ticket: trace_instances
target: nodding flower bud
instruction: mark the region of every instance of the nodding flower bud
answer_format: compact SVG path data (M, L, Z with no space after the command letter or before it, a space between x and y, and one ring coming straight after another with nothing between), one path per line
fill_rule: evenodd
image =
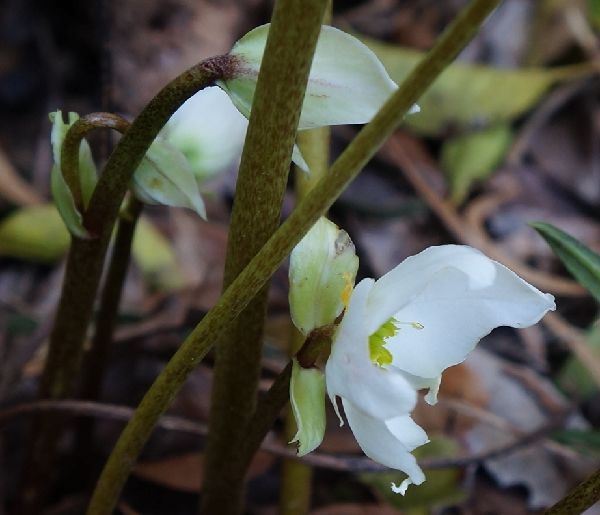
M51 190L54 201L61 216L68 230L75 236L89 239L90 235L83 225L82 215L64 178L61 169L61 155L62 145L68 130L79 118L78 113L70 112L68 122L64 122L62 112L59 110L48 115L52 124L51 135L51 140L53 155L53 165L51 175ZM88 142L82 139L79 150L79 165L78 176L80 180L83 208L87 207L97 181L96 168Z
M334 125L367 123L396 89L397 85L389 76L383 65L370 49L353 36L333 27L324 25L321 30L312 63L299 122L298 130ZM219 86L225 90L241 113L249 118L258 76L270 25L266 24L255 28L240 39L233 47L229 54L237 59L237 65L231 76L218 82ZM301 157L299 150L295 147L293 160L302 169L307 169L305 161Z
M220 88L212 87L200 91L191 97L174 113L161 132L161 136L185 156L198 183L200 184L225 171L239 159L244 142L247 125L247 121L232 104L227 95Z
M353 244L347 233L325 218L320 218L291 253L289 275L290 287L289 296L291 316L296 327L305 335L309 334L313 329L333 323L343 310L352 288L358 266L358 261Z

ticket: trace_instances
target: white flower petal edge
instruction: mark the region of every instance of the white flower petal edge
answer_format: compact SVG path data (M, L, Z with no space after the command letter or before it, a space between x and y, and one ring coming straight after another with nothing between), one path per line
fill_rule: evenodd
M400 487L400 493L404 494L409 484L419 485L424 482L425 476L411 451L429 441L426 432L407 415L400 416L387 420L383 420L367 415L355 408L351 402L343 400L343 406L348 422L359 445L365 454L375 461L391 468L401 470L409 476L408 480L403 481Z
M414 407L417 389L430 388L425 400L435 404L443 370L464 360L480 339L497 326L525 327L536 323L547 311L555 309L554 298L537 290L507 268L470 247L447 245L428 249L406 260L376 282L366 278L355 287L346 312L335 336L331 353L326 365L326 387L330 398L337 410L336 397L340 396L350 426L359 444L367 456L380 463L406 472L410 477L398 486L392 483L392 491L403 494L410 483L419 484L424 481L424 476L410 451L427 441L426 433L407 416ZM385 349L391 353L391 363L380 367L372 361L368 338L392 317L396 320L398 331L392 336L384 337Z
M400 321L421 323L423 330L401 330L388 341L387 347L394 357L393 366L410 374L433 381L448 367L462 362L480 339L499 326L527 327L538 322L547 311L556 309L553 296L543 293L523 280L503 265L488 258L477 250L466 246L447 245L428 249L406 260L376 282L369 296L367 317L375 328L392 316Z
M369 335L366 322L368 294L375 282L371 279L365 279L356 286L345 314L336 334L333 347L325 369L328 396L336 407L335 397L338 396L351 401L354 406L365 414L382 419L389 419L409 412L415 407L417 393L401 372L390 368L386 369L374 365L370 359L368 343Z

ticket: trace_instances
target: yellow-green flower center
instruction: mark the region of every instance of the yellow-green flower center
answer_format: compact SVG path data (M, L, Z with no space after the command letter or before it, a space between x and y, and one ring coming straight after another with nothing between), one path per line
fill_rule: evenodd
M373 333L369 338L369 352L371 361L378 366L382 367L391 364L393 360L393 355L385 346L388 339L396 335L400 329L399 325L409 325L415 329L421 330L425 327L419 322L401 322L392 317L380 326L378 330Z

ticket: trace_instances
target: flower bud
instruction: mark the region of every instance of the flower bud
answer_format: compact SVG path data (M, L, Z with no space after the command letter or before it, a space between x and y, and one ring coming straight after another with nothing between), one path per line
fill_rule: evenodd
M358 266L358 261L353 244L347 233L322 216L291 253L289 274L290 286L289 297L291 316L296 327L305 335L315 328L333 323L342 311L352 289Z
M63 177L61 170L61 152L64 139L68 130L79 118L78 114L70 111L68 124L64 122L62 112L59 110L48 115L52 123L51 140L54 163L51 174L51 188L53 199L62 218L69 231L74 235L81 238L89 238L89 233L83 226L81 214L77 208L71 192ZM97 181L97 174L91 151L87 141L83 140L80 145L79 154L79 178L81 185L83 208L87 207Z
M161 136L177 149L182 152L188 161L192 171L199 184L226 170L240 157L246 132L247 121L232 104L226 94L218 88L212 87L200 91L188 99L174 114L161 132Z

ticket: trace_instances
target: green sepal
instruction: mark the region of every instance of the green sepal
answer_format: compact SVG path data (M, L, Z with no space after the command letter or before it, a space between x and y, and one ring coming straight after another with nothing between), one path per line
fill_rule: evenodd
M291 315L295 326L306 336L313 329L333 323L344 308L344 297L347 291L351 291L358 266L358 261L353 244L347 233L322 216L291 253L289 275L290 285L289 298Z

